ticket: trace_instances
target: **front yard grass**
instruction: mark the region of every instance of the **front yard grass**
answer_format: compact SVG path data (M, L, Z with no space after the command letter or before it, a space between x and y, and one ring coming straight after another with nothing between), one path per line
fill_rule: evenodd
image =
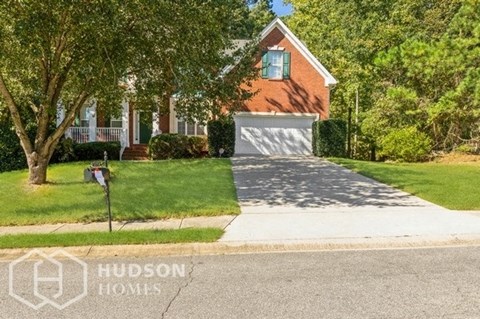
M145 162L132 162L126 161L109 163L113 178L110 185L112 213L115 220L139 220L173 218L180 218L190 216L211 216L229 214L238 214L240 210L237 201L230 159L202 159L200 160L180 160ZM27 185L27 171L6 172L0 174L0 226L53 223L63 223L105 221L107 217L103 189L96 183L83 183L83 170L90 164L85 162L51 165L48 174L49 183L41 186Z
M346 159L334 158L335 159L328 159L363 175L393 186L431 202L450 209L459 210L480 210L480 162L464 163L384 163L360 161Z
M17 248L52 247L85 246L96 245L113 245L152 244L182 243L199 242L213 242L219 239L224 233L223 229L211 228L203 228L199 229L191 228L184 229L164 230L148 230L118 231L110 233L106 232L65 233L45 234L28 234L8 235L0 236L0 249Z

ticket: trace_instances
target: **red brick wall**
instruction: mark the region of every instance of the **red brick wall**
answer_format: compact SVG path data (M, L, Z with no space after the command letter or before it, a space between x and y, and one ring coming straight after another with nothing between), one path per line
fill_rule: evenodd
M286 51L291 53L291 66L290 79L280 80L274 80L264 79L260 77L253 82L253 90L259 90L258 94L250 100L246 102L243 111L258 112L272 112L270 111L293 113L297 112L304 113L318 113L322 119L328 118L329 98L329 88L325 86L325 80L283 34L283 33L276 28L260 43L261 52L269 47L276 45L285 48ZM261 56L259 54L256 64L257 69L262 67Z
M97 109L97 127L105 127L107 122L106 121L106 116L104 111L100 110Z
M159 116L159 127L163 134L164 133L169 133L170 131L170 115L163 115Z

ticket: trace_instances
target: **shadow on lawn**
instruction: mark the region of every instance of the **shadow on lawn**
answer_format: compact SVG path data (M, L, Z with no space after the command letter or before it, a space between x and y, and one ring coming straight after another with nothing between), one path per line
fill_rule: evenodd
M59 180L54 180L52 181L47 181L45 184L49 186L57 186L74 185L79 185L84 184L86 183L80 180L73 180L69 181L63 180L57 181Z
M433 185L438 183L431 179L425 178L426 174L412 169L405 168L400 165L396 165L384 163L372 162L362 162L357 165L357 163L335 158L335 162L357 173L380 182L388 184L400 189L412 188L410 187L421 184L426 184ZM417 193L413 192L410 194L414 195Z

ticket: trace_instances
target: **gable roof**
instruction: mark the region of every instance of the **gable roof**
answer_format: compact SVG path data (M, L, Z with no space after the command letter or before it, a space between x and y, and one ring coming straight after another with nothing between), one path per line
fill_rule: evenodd
M335 86L338 82L333 76L308 49L293 33L281 20L280 18L276 17L260 34L260 42L264 39L276 28L284 34L284 35L295 47L315 69L318 72L324 77L326 86Z

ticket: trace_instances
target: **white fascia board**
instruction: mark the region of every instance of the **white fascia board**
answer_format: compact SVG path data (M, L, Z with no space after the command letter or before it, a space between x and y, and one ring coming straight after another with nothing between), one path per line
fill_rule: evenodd
M271 112L239 112L234 115L234 117L254 117L258 116L263 117L274 117L293 118L312 118L319 119L319 114L317 113L304 113L294 112L296 113L278 112L273 111Z
M325 79L325 86L329 87L338 84L337 80L333 76L321 63L309 50L293 33L281 20L281 19L277 17L261 32L260 36L260 40L264 39L277 27L296 48L310 63Z

